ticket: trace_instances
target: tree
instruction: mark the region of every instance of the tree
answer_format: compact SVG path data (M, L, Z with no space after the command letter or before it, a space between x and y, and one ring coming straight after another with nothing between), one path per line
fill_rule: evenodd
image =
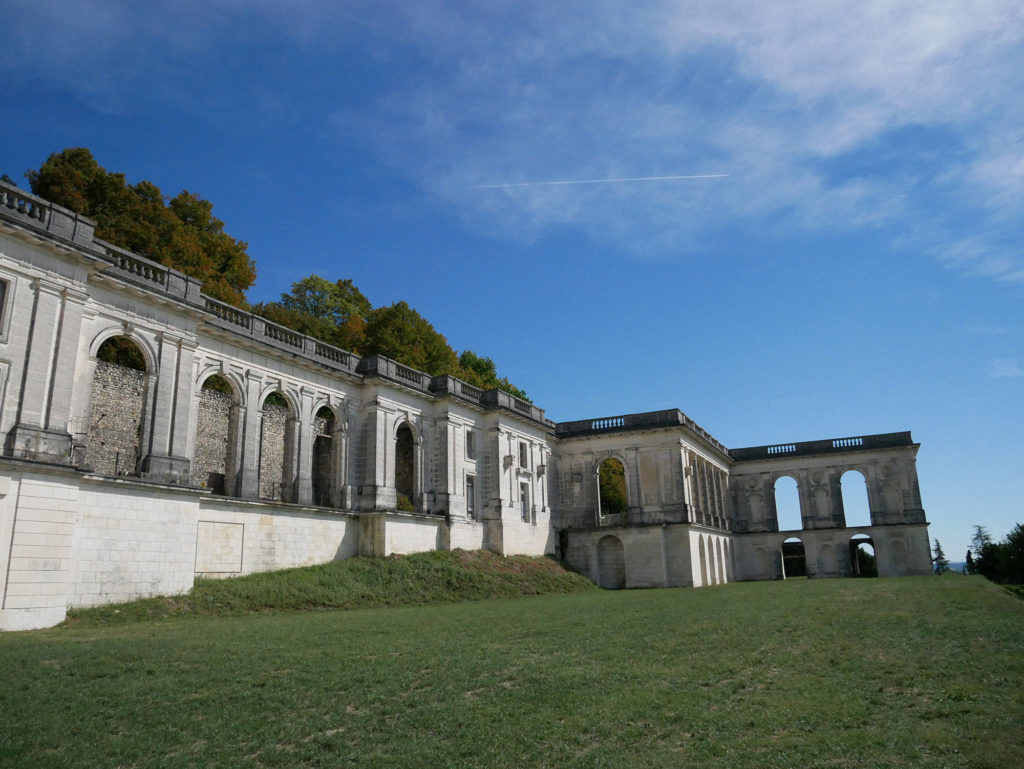
M949 561L945 556L940 543L936 538L933 553L934 570L936 574L943 574L947 572L949 568Z
M599 483L600 507L602 515L620 514L626 512L628 508L624 467L620 461L614 458L610 458L603 461L599 468Z
M458 358L444 336L437 332L432 325L403 300L389 306L373 310L366 328L363 355L379 354L392 358L406 365L435 376L443 374L455 374L459 367Z
M969 548L966 553L964 568L964 573L970 575L976 574L976 565L971 551Z
M372 311L372 304L359 290L350 279L338 280L334 283L314 274L294 283L290 293L282 293L280 301L255 305L254 311L274 322L350 351L359 352L364 348L366 323Z
M975 525L971 543L974 553L979 553L987 545L991 544L993 540L985 527L979 525Z
M530 400L525 392L511 384L507 378L498 376L495 362L489 357L479 356L471 350L464 350L459 357L459 364L460 370L458 376L471 384L485 390L492 389L500 389L526 401Z
M246 307L245 292L255 281L255 267L247 252L247 244L224 233L223 222L212 216L212 203L184 190L168 201L155 184L144 180L129 186L123 174L105 171L86 148L68 148L49 157L38 170L30 170L26 174L34 194L96 220L98 237L145 257L179 270L202 281L204 293L239 307Z

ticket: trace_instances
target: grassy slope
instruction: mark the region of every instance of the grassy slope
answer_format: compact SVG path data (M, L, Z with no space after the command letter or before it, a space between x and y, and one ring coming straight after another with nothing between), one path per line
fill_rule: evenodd
M196 615L223 615L285 610L376 608L571 592L597 589L588 579L564 569L553 559L521 556L503 557L487 551L432 552L391 558L353 558L326 564L225 579L200 579L186 596L148 599L69 612L69 626L110 624L146 619Z
M184 618L166 621L0 635L0 714L0 767L391 766L728 767L1016 767L1024 761L1024 603L978 577L805 581L729 585L698 590L592 591L522 600L481 601L399 609Z

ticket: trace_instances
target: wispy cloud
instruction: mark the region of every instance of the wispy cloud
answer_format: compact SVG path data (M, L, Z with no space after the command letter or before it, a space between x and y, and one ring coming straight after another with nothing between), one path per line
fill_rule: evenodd
M209 67L232 67L216 53L235 39L275 48L275 62L305 56L320 73L345 67L353 51L380 62L415 61L413 75L381 80L359 104L327 109L338 141L357 145L411 180L473 228L510 239L533 240L556 228L572 227L619 248L672 253L713 244L716 233L740 225L760 232L779 227L841 232L870 228L898 246L932 254L953 269L1006 282L1024 282L1024 231L1024 7L1016 0L899 0L852 4L843 0L793 0L782 5L731 0L626 4L613 0L586 2L584 23L577 3L459 4L440 0L281 4L263 0L202 5L203 13L187 13L192 3L39 2L0 31L0 69L28 71L72 90L101 110L130 111L137 100L162 99L203 115L250 108L289 115L287 74L268 64L263 92L214 92L207 88ZM666 169L712 169L730 177L729 184L626 183L666 175ZM323 114L309 114L309 128L324 133ZM506 194L481 195L488 187Z
M1024 370L1016 360L1001 358L996 358L991 363L989 367L989 376L996 378L1014 378L1024 376Z

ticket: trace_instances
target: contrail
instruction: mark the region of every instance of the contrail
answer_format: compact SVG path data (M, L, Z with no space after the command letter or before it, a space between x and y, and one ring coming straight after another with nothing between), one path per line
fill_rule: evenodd
M726 178L729 174L704 174L702 175L689 175L619 178L599 179L547 181L512 183L490 184L475 185L470 189L488 189L511 188L534 186L572 185L589 184L621 183L655 181L695 179Z

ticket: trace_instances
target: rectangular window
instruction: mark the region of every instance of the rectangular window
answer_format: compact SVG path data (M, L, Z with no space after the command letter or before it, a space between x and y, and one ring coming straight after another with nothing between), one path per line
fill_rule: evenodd
M529 449L528 445L523 442L519 442L519 464L521 468L529 469L529 457L528 453Z
M466 459L476 460L476 440L475 433L472 429L468 429L466 433Z
M529 502L529 485L526 483L520 483L520 496L522 519L523 522L531 522L531 514Z
M467 515L471 518L475 519L476 503L475 478L474 476L466 476L466 505Z

